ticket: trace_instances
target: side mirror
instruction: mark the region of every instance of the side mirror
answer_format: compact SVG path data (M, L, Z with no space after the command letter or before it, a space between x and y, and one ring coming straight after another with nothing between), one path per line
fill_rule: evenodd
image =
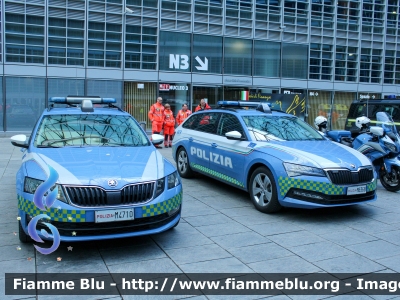
M28 148L29 146L27 142L27 136L23 134L19 134L21 135L16 135L11 137L11 141L12 145L16 146L17 147Z
M384 129L381 127L375 126L371 126L370 128L370 132L375 135L381 137L379 136L384 136Z
M238 131L230 131L225 134L226 138L232 140L239 140L243 137L242 136Z
M163 136L159 134L152 134L151 136L151 140L153 145L158 145L162 144L164 140L164 136Z

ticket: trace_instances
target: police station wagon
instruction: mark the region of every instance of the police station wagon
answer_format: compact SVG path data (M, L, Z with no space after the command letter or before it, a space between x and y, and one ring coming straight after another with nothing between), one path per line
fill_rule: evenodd
M19 236L21 241L25 242L36 236L51 240L55 234L51 229L55 227L62 241L78 241L128 237L158 233L169 229L177 225L181 215L182 187L180 179L175 167L165 159L161 155L152 144L162 143L164 137L154 134L151 141L134 118L114 105L116 99L91 97L54 97L49 100L54 103L42 113L29 139L24 135L18 135L11 138L12 144L23 149L22 164L16 175L16 186L19 216ZM35 219L39 215L46 215L46 218Z
M268 213L277 211L283 206L303 208L316 208L349 205L376 200L376 175L370 161L358 151L326 139L313 128L295 116L278 111L271 110L267 103L232 101L219 101L219 108L195 113L176 129L176 134L173 141L173 156L176 162L178 171L181 177L189 178L196 172L204 174L248 192L255 207L262 212Z

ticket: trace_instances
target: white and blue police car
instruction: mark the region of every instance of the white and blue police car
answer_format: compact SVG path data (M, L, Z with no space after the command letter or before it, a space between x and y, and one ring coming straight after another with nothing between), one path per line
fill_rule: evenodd
M160 233L176 226L181 218L182 187L180 178L175 166L162 157L153 144L163 143L163 136L153 135L151 141L136 120L130 115L114 105L116 99L95 97L53 97L49 108L44 111L35 126L29 139L24 135L12 136L11 141L14 146L22 147L22 164L16 175L16 187L19 216L19 237L22 242L30 241L35 236L50 240L54 238L48 224L57 229L61 241L81 241L128 237ZM37 215L45 215L48 217L35 220ZM34 230L29 232L31 226Z
M376 200L376 184L377 176L368 158L353 149L326 139L319 132L297 117L284 112L271 110L267 103L240 101L218 101L219 108L195 113L176 129L176 134L173 140L173 154L179 174L185 178L191 177L194 172L199 172L248 192L255 207L262 212L269 213L278 211L282 206L304 208L317 208L349 205Z

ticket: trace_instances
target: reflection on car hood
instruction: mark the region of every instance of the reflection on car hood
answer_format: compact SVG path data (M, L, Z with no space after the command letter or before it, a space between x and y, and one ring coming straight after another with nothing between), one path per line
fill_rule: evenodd
M321 168L342 168L355 169L351 166L353 165L357 168L361 166L371 165L369 159L359 152L351 148L341 144L325 140L321 141L291 141L279 142L257 143L257 149L261 151L282 159L282 161L287 162Z
M48 164L55 169L59 176L58 183L62 184L81 185L96 185L109 188L108 181L113 179L118 181L117 189L128 183L132 183L155 180L164 177L164 160L160 153L150 145L149 147L85 147L79 148L75 147L55 148L36 149L37 151L28 153L23 158L28 176L44 180L47 179L49 173ZM168 163L167 168L172 170Z

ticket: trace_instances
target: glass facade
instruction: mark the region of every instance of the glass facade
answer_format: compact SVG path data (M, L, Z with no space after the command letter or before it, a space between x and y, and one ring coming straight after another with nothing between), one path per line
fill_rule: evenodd
M48 65L69 65L84 66L84 20L69 20L62 18L58 18L50 17L48 20Z
M129 113L139 122L145 122L147 128L151 128L151 123L148 119L148 113L150 106L156 102L157 97L158 87L157 83L130 82L124 82L124 104L123 109Z
M252 62L252 40L237 39L231 38L225 38L224 45L224 74L245 75L252 75L251 60Z
M87 95L99 96L104 97L108 97L115 98L116 100L116 105L121 106L122 104L122 94L123 92L122 81L97 80L87 80Z
M183 103L189 104L190 107L190 84L186 83L177 83L169 82L167 83L163 82L159 84L158 92L159 96L163 98L163 104L170 104L171 109L175 117L181 108Z
M162 70L169 71L176 70L182 72L190 72L191 56L191 38L190 34L169 32L160 32L159 49L159 69Z
M6 129L9 131L31 131L37 120L45 108L45 79L41 78L23 77L6 77L6 82L5 86L6 90L6 99L5 103L6 109Z
M47 98L56 95L78 94L116 97L119 104L136 115L142 121L148 121L146 116L134 110L132 106L146 108L160 95L170 102L176 111L184 101L195 106L200 98L207 98L212 106L220 99L244 99L249 94L300 93L306 95L307 108L313 110L321 104L332 105L328 108L334 128L342 126L340 118L333 120L334 110L343 115L349 101L358 99L360 95L374 95L378 98L400 92L400 0L372 1L346 0L335 1L317 0L310 1L268 0L225 1L207 0L192 1L182 0L17 0L0 0L0 59L3 69L2 77L3 85L2 124L0 130L19 130L28 127L8 119L16 115L5 109L15 100L35 108L47 106ZM39 80L31 97L18 95L22 83L13 85L8 82L29 82L29 78ZM161 85L176 87L184 86L185 90L160 90ZM310 97L310 92L318 92L319 96Z
M192 111L195 111L195 109L199 104L201 99L205 99L205 100L210 106L214 106L216 105L218 100L224 100L223 96L224 92L222 86L193 86L193 96L192 107Z
M279 43L256 40L254 43L254 61L253 59L254 67L254 76L271 77L280 77L280 69L281 61L280 63L281 53L281 44Z
M4 102L3 91L3 78L1 78L0 81L0 116L0 130L3 131L4 129L4 123L3 125L5 118L4 120L4 115L6 110L6 106Z
M195 72L199 69L204 69L205 64L207 64L207 70L201 70L205 73L212 73L221 74L222 72L222 37L215 36L199 35L194 34L193 37L193 56L195 60L195 64L193 64L192 71ZM205 57L207 60L206 62Z
M331 118L332 96L332 92L329 91L311 90L308 93L308 103L307 108L308 116L307 120L310 124L314 126L313 122L317 116L323 116L327 118L330 125Z
M49 78L48 81L48 87L47 85L48 93L48 98L52 97L67 96L75 96L84 95L84 83L85 83L83 79L74 79L54 78Z
M334 92L333 97L331 112L331 128L334 129L344 129L347 116L350 106L351 103L356 99L357 99L357 95L356 93L346 92Z
M308 52L308 46L304 45L297 45L287 44L283 43L282 46L282 69L281 76L284 78L288 78L307 79Z

